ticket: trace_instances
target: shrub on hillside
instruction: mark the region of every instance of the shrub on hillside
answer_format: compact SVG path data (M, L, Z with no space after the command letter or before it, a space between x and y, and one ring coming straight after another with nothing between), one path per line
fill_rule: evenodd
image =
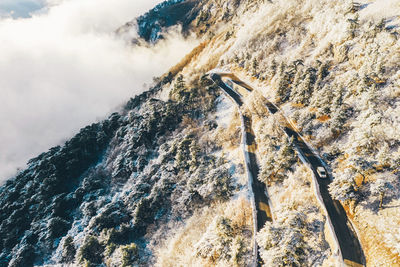
M100 243L96 237L92 236L87 236L83 244L80 248L78 252L78 259L79 263L95 264L99 264L102 262L103 256L104 247Z

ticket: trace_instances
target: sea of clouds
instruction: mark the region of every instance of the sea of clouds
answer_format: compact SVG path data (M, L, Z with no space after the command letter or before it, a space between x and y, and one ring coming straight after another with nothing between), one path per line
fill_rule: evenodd
M177 33L173 33L153 47L134 47L115 34L115 30L125 23L142 14L161 1L135 0L3 0L0 9L0 183L15 174L18 168L23 168L28 160L51 147L62 143L86 125L103 118L131 97L145 90L143 84L151 82L153 77L161 75L177 62L196 45L196 42L185 39ZM24 4L31 8L14 10L17 3ZM10 5L5 5L9 1Z

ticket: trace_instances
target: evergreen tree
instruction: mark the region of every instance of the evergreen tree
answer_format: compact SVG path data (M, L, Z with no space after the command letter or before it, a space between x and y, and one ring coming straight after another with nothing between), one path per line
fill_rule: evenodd
M259 64L256 58L254 58L252 62L252 72L253 76L258 76L258 70Z
M188 94L185 81L183 75L179 75L176 80L174 86L172 93L174 96L175 94L176 99L179 101L185 102L187 100Z
M314 92L314 93L310 101L311 106L317 109L317 116L328 115L330 115L332 107L333 92L331 87L327 85L324 85L318 92Z
M286 67L286 66L283 62L279 65L278 72L278 86L276 94L277 97L281 103L285 102L289 99L290 93L290 77L289 73L285 71Z
M68 236L64 241L62 255L62 262L65 263L70 263L74 261L76 252L76 249L73 240L74 239L70 236Z
M311 96L311 92L312 78L310 73L307 73L304 78L296 88L294 93L292 96L292 101L296 102L294 103L307 104L309 100L309 99Z
M379 208L380 210L383 206L383 201L386 193L393 188L393 187L390 182L385 179L385 177L380 177L371 185L370 189L372 194L379 197Z
M185 82L184 78L182 74L180 74L177 78L175 85L175 89L179 91L184 90L185 88Z

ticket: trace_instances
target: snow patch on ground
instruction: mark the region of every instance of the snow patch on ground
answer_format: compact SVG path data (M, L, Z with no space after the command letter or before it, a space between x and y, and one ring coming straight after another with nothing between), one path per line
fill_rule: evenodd
M215 114L216 118L216 121L220 127L227 128L228 128L229 125L231 120L234 113L235 106L230 102L232 101L225 96L226 95L221 95L221 96L217 98L217 110Z
M371 3L367 3L363 5L364 9L360 11L361 18L366 19L373 19L378 22L378 21L382 19L397 20L397 22L399 22L399 18L398 16L400 12L400 2L397 0L378 0L380 1L375 1Z

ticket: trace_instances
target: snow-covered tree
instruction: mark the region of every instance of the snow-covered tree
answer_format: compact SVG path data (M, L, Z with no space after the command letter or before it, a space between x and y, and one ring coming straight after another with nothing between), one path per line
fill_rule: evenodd
M393 187L390 181L390 176L386 177L385 176L381 176L372 184L371 185L370 190L372 195L380 197L379 198L379 208L381 209L383 206L383 202L385 194L389 191L393 189Z
M354 180L355 173L350 169L345 169L345 171L339 173L335 173L333 182L329 185L329 191L333 198L337 200L342 201L346 203L353 202L356 200L357 196L356 188L356 184Z
M390 150L390 148L387 142L384 142L382 146L380 148L376 156L377 159L380 166L383 167L390 168L391 166L395 166L395 165L392 154Z
M275 59L273 59L270 63L268 67L267 75L268 75L270 79L276 75L278 70L278 65Z
M190 158L189 164L191 168L191 169L195 169L199 164L200 153L201 151L199 146L195 140L192 140L192 141L189 147L190 155L191 160Z
M252 71L252 75L254 76L258 76L259 74L258 67L259 69L259 63L256 57L254 57L252 61L252 67L251 65Z
M301 66L297 65L293 69L293 70L295 73L293 79L292 88L297 88L297 86L299 86L303 79L304 74L303 69Z
M368 173L372 169L375 162L371 161L364 157L355 155L352 155L349 159L348 157L347 163L351 170L356 174L358 174L362 176L362 183L366 182L365 181L365 178Z
M305 104L309 104L309 101L313 92L313 88L316 80L315 71L316 70L312 68L308 68L306 71L305 75L300 84L293 89L293 93L291 95L291 100L296 103Z
M260 254L264 261L265 266L306 266L308 256L311 251L310 246L306 243L304 234L303 232L305 228L305 218L304 214L297 212L285 212L284 216L279 217L277 222L267 222L257 235L257 241L261 248Z
M332 107L332 100L334 96L333 88L328 85L324 85L320 90L314 93L310 101L311 106L317 109L317 116L328 115L330 116L330 114Z
M283 103L283 102L287 101L291 93L290 84L290 73L286 71L286 66L283 62L279 65L278 70L277 90L276 94L278 101Z
M262 162L261 167L261 171L259 175L259 179L265 183L269 183L273 181L282 181L285 177L284 175L286 171L288 171L296 161L296 156L295 152L293 148L292 140L287 138L283 138L282 143L280 147L276 147L271 143L267 153Z
M337 108L336 109L330 116L331 116L331 120L329 121L331 130L335 133L340 133L343 131L343 127L346 122L348 117L346 109L344 106L341 106Z
M209 260L210 265L216 265L217 262L224 262L224 265L235 266L244 266L246 259L242 256L251 248L246 246L239 234L244 230L244 227L235 223L230 219L223 216L217 216L209 225L206 232L198 243L196 243L194 248L196 256Z
M176 79L173 89L170 94L177 100L180 101L184 102L186 99L188 95L185 79L183 75L179 75Z

